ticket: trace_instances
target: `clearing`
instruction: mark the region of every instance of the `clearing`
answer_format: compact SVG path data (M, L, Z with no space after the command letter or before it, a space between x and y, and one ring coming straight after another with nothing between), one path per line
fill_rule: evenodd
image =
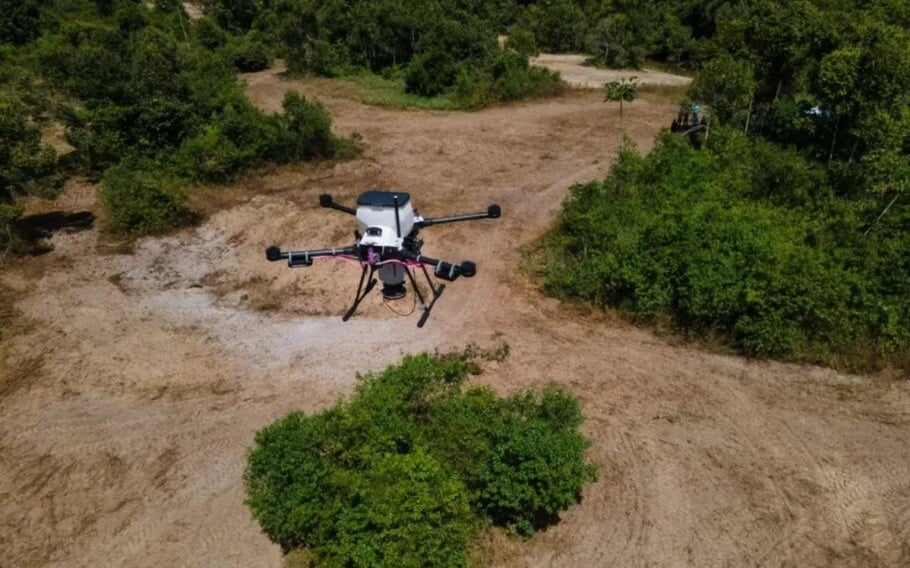
M847 375L820 368L754 361L704 351L542 296L521 270L521 249L548 226L572 183L604 176L622 139L617 105L604 103L598 91L573 91L563 97L492 108L474 113L390 110L363 106L322 83L287 81L268 71L246 76L252 100L275 111L288 87L323 98L340 133L361 133L366 152L353 162L273 169L228 188L206 189L213 213L200 227L123 244L90 230L56 234L54 252L27 260L0 275L0 283L14 291L28 329L2 344L0 382L0 564L11 566L281 566L281 551L263 535L245 507L242 475L253 432L292 409L317 410L352 390L355 372L381 368L409 352L508 341L512 356L475 379L504 394L556 380L580 396L593 457L603 475L558 525L526 542L491 533L477 552L485 566L908 566L910 557L910 381ZM433 216L503 206L503 218L427 229L426 255L478 262L478 276L450 284L423 331L416 328L417 317L399 318L374 293L348 324L339 319L355 290L359 271L345 264L325 262L297 272L263 258L266 245L298 248L350 243L354 226L351 217L317 208L317 194L331 192L344 204L368 187L406 189L423 214ZM626 109L625 132L644 149L676 113L676 105L655 93L644 93ZM96 210L94 187L74 181L55 207L73 211ZM395 308L410 309L410 298Z
M530 59L531 64L559 72L563 80L574 87L591 88L600 88L607 82L618 81L624 78L636 77L640 85L645 86L685 88L691 82L691 78L650 69L626 70L603 69L583 64L589 56L576 54L548 54L542 53L538 56Z

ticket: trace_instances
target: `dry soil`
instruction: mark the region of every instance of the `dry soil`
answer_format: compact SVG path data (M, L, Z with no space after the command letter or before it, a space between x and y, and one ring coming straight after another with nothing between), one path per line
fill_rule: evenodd
M617 108L589 90L471 113L390 110L368 107L306 82L284 80L271 71L247 76L249 96L264 109L277 110L287 88L322 97L341 133L362 135L363 157L343 163L279 168L222 189L206 189L213 213L198 228L122 244L91 230L54 236L54 252L28 260L2 273L2 284L15 292L26 330L4 343L0 395L0 566L281 566L281 552L261 531L245 507L242 475L254 432L291 409L316 410L353 391L356 373L381 368L407 353L507 341L512 355L475 379L504 394L557 380L579 396L587 419L583 427L602 476L556 526L526 542L495 532L486 535L476 555L491 566L909 566L910 554L910 382L844 374L820 368L762 362L709 352L542 296L531 278L521 273L522 248L547 229L572 183L604 176L622 139ZM355 289L358 270L343 263L323 262L298 271L264 260L265 246L302 247L349 244L354 227L351 217L317 208L317 195L328 191L347 204L368 187L407 190L423 215L433 216L503 206L503 218L426 229L425 254L478 263L478 275L449 285L424 330L391 310L410 311L410 298L387 307L375 293L351 322L340 318ZM644 149L675 114L674 102L646 94L625 108L624 131ZM96 210L94 186L73 182L57 207L73 211Z

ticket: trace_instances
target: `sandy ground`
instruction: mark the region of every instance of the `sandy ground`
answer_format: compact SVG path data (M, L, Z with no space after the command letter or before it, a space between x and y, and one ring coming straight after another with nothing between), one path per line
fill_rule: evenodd
M355 373L380 368L411 352L508 341L512 356L475 379L503 393L559 380L580 397L601 480L585 489L583 503L564 514L560 524L526 542L491 532L476 553L490 566L909 566L910 550L910 382L844 375L830 370L747 360L703 351L543 297L520 271L521 248L547 228L572 182L602 177L621 141L617 109L594 92L577 91L563 97L466 113L382 110L322 94L340 132L363 135L364 156L344 164L280 168L210 194L229 203L198 227L161 238L142 239L130 247L91 230L55 236L55 250L2 273L2 283L17 292L19 310L31 323L25 333L5 342L0 383L0 566L281 566L281 551L264 536L244 505L242 474L254 432L291 409L316 410L353 391ZM351 322L339 319L356 286L357 268L328 261L297 272L263 259L265 246L305 247L350 243L352 218L317 208L317 194L328 191L347 204L367 187L408 190L422 214L433 216L503 206L502 219L426 229L426 255L478 262L478 276L450 284L424 330L416 329L417 316L398 317L374 294ZM627 107L626 133L644 148L675 113L674 103L643 96ZM285 82L268 72L248 76L250 98L265 108L275 110L288 87L318 95L309 83ZM74 182L57 206L74 211L95 209L93 187ZM410 309L406 299L393 308Z
M685 87L691 82L690 78L650 69L626 70L599 69L595 67L582 65L588 56L584 55L562 54L542 54L529 60L532 64L560 72L563 79L569 84L577 87L594 88L601 88L604 83L633 77L637 78L639 84L666 87Z

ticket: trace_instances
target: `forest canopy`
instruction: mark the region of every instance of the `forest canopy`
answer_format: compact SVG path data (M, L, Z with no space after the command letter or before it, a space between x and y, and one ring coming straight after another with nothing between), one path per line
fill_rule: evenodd
M535 3L521 17L554 5L586 22L574 36L576 43L558 45L537 35L536 42L544 48L575 49L586 32L591 52L608 63L617 50L639 53L627 65L649 60L693 69L695 75L686 100L706 109L701 132L691 135L694 147L676 135L662 134L650 155L642 156L627 145L606 179L574 187L554 227L544 239L544 288L554 295L585 300L620 311L635 320L666 325L693 337L711 337L750 355L823 363L851 369L910 368L910 179L910 4L895 1L849 2L759 0L754 2ZM592 29L591 10L608 6L614 11ZM621 20L633 34L606 33ZM602 30L612 41L596 37Z
M650 153L643 157L627 146L605 180L574 187L551 233L544 240L547 259L543 274L545 289L555 295L589 300L600 306L614 308L638 321L667 324L694 336L714 336L749 355L820 363L855 369L873 369L889 365L906 366L910 361L910 210L896 207L872 226L882 202L873 195L845 198L838 195L823 166L809 162L797 153L760 139L749 139L736 129L715 128L703 149L697 150L677 135L664 134Z
M691 52L696 73L687 97L707 108L706 130L692 138L698 151L675 135L664 134L648 157L625 148L607 179L574 188L554 229L545 239L544 287L553 294L584 299L619 310L640 321L664 322L695 337L718 337L746 354L825 363L853 369L874 369L892 365L910 370L910 202L910 9L906 3L885 1L867 3L764 0L701 4L701 26L690 16L699 11L675 12L699 47ZM648 57L661 57L653 48Z
M447 96L463 109L553 92L559 86L558 75L528 65L527 58L516 50L499 48L495 30L509 19L486 3L468 4L444 1L380 2L213 0L200 2L201 17L190 18L183 3L172 0L56 0L52 2L0 0L0 134L4 148L0 156L0 248L7 249L15 238L9 227L21 213L20 198L26 195L54 196L67 176L83 175L102 180L102 199L114 232L156 232L193 219L182 194L193 183L223 183L262 164L346 156L355 151L353 144L332 134L330 117L318 102L289 96L281 113L263 113L246 100L236 74L266 69L277 56L285 59L291 72L329 75L375 73L402 84L402 89L421 97ZM42 130L61 123L72 151L61 157L42 139Z
M202 24L191 23L179 2L161 2L151 4L122 0L31 2L1 2L0 15L2 82L0 89L0 148L0 236L0 247L7 248L16 237L9 227L21 213L18 200L25 195L53 196L67 176L80 175L101 180L101 195L111 230L118 232L157 232L192 220L182 188L201 182L221 183L262 164L332 157L351 150L351 142L337 138L331 131L331 119L320 104L291 93L284 99L284 113L265 114L246 100L236 72L257 67L259 47L248 38L228 38L222 46L205 45ZM60 157L42 138L42 131L56 123L63 126L65 139L73 150Z

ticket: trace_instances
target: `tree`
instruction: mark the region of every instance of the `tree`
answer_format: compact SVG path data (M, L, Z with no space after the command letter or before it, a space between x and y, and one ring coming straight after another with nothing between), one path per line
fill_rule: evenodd
M573 52L582 48L587 25L584 12L572 0L541 0L529 7L524 18L521 23L523 27L528 27L533 30L539 46L548 50L559 52Z
M715 117L723 123L730 122L738 112L747 110L756 88L752 65L746 61L735 60L731 55L725 53L707 63L694 79L689 91L691 98L707 103L711 109L711 118Z
M645 55L645 49L636 43L635 35L630 18L624 14L615 14L600 20L594 30L589 46L595 56L609 66L616 68L636 68L640 67Z
M36 0L0 0L0 43L10 43L14 45L22 45L41 35L41 24L40 3Z
M506 42L505 47L512 50L521 55L527 57L535 57L539 55L539 50L533 31L526 29L515 29L510 34Z
M620 102L620 126L622 129L623 113L623 103L633 101L636 96L638 86L637 77L632 77L628 78L622 78L618 81L609 82L604 85L606 91L605 102Z

